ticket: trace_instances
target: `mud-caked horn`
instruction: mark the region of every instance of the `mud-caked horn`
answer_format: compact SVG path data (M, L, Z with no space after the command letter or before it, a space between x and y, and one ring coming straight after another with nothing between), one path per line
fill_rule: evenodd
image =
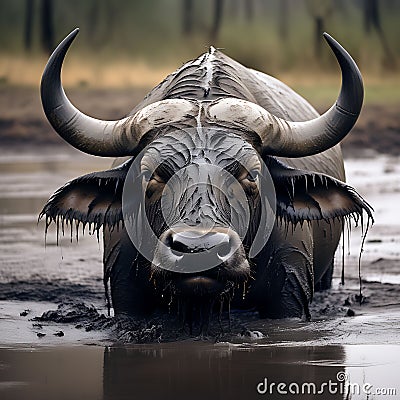
M83 113L74 106L65 94L61 81L61 70L66 53L79 31L78 27L68 35L58 46L49 58L41 80L41 97L43 108L48 120L59 135L75 148L92 155L114 157L133 155L140 140L145 133L155 127L178 120L185 115L190 115L194 104L185 100L175 99L163 100L149 105L133 115L114 121L108 121L93 118Z
M289 121L275 116L255 103L234 98L216 100L210 107L209 112L210 118L217 120L233 121L258 134L262 143L262 151L267 154L285 157L300 157L309 156L326 150L338 144L348 133L354 125L360 113L364 94L362 78L356 63L342 46L328 34L324 33L325 38L336 56L342 72L342 84L339 96L334 105L322 115L312 120L300 122Z
M299 157L312 155L328 149L336 145L347 135L354 125L361 111L364 94L363 81L359 70L355 62L344 48L334 39L328 34L324 32L324 36L336 57L342 72L342 86L337 100L333 106L321 116L309 121L301 122L295 122L287 121L276 118L276 124L278 129L275 129L278 137L268 138L264 138L263 142L266 153L289 157Z

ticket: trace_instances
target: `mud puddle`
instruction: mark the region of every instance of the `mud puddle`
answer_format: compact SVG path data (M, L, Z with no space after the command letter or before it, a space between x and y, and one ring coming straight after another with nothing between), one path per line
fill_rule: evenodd
M102 280L102 247L92 235L81 237L78 243L65 236L57 247L55 231L49 230L46 247L44 241L44 223L37 225L37 216L50 194L70 179L88 172L109 168L111 161L87 156L64 147L59 152L43 148L40 154L30 151L19 152L12 148L3 151L0 161L0 398L159 398L160 394L174 393L179 398L190 394L190 398L260 398L255 386L266 377L275 382L323 382L335 379L337 372L350 373L351 382L370 383L379 387L396 387L400 355L400 224L396 210L400 202L400 167L398 158L377 155L347 160L347 180L374 206L376 223L369 232L362 257L362 290L364 302L359 304L358 256L361 243L361 228L353 228L349 244L345 239L345 286L340 285L341 248L338 252L332 291L317 294L311 306L313 321L285 320L259 320L254 313L232 313L232 333L195 341L187 334L171 334L166 327L159 328L160 318L140 327L141 336L132 328L122 341L130 342L151 337L153 342L180 339L176 342L109 347L118 326L107 317ZM393 395L375 396L360 393L347 398L397 398ZM53 318L34 320L50 310L54 310ZM334 393L331 398L346 398L344 393ZM282 398L281 394L274 392L272 398ZM58 317L74 315L72 319ZM321 398L329 398L327 391ZM79 310L85 310L79 319ZM312 398L310 394L299 398Z
M167 344L115 347L87 346L69 346L30 348L0 348L0 395L2 399L72 399L76 398L93 399L205 399L253 399L268 398L309 399L313 398L334 399L371 399L396 398L400 392L398 373L400 366L399 352L400 346L388 345L307 346L301 347L221 343L217 344L186 342L178 344Z

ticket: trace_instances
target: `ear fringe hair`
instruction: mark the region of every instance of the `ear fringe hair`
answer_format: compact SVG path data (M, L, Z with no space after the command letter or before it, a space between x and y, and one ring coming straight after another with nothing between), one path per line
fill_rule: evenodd
M45 233L46 237L50 226L53 222L56 226L57 236L57 244L58 246L60 234L64 236L67 229L70 231L70 237L72 242L74 235L78 242L80 228L84 236L87 227L90 235L96 233L98 241L99 239L99 232L102 227L107 227L112 231L115 229L119 230L124 227L122 207L113 209L112 205L116 203L121 203L122 193L126 175L132 161L129 160L119 167L111 170L88 174L77 178L69 182L55 192L50 198L40 213L38 218L38 222L45 217ZM87 211L78 210L71 208L65 209L62 205L63 197L68 196L68 191L73 191L74 187L80 185L86 187L90 187L101 195L94 197L87 207ZM94 211L96 207L104 199L100 196L106 192L110 199L109 204L104 212L98 211Z
M294 225L301 224L305 222L318 221L322 220L330 224L338 221L343 223L346 218L354 221L356 225L363 222L363 218L364 212L372 225L374 221L373 214L373 209L357 192L354 188L328 175L295 169L287 166L281 162L274 158L270 157L268 161L269 166L276 188L281 192L276 194L278 198L280 193L284 196L282 200L277 199L277 218L285 223ZM343 208L337 208L330 210L324 210L313 196L313 189L318 189L322 187L328 190L331 188L342 192L350 201L349 207ZM312 205L305 210L296 210L294 203L296 195L299 195L306 203Z

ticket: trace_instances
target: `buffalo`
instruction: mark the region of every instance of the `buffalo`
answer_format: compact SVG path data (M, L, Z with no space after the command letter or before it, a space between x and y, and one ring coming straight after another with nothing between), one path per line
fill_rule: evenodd
M261 318L310 317L309 306L315 291L330 288L334 264L334 255L346 223L352 220L372 222L372 207L346 182L340 142L351 130L360 113L363 100L363 81L356 64L343 47L328 34L323 34L341 68L342 84L338 100L322 116L304 99L277 79L244 66L212 47L198 58L188 62L164 79L125 118L115 121L98 120L84 114L72 105L63 90L60 75L65 54L78 33L77 28L61 42L48 61L41 81L41 96L44 112L56 132L73 147L91 155L117 157L110 170L88 174L74 179L56 191L43 208L40 217L45 217L47 227L54 222L58 226L68 224L77 229L89 225L102 236L104 244L104 281L107 293L110 284L112 306L116 315L145 316L155 311L175 306L188 315L194 310L212 312L217 306L257 310Z

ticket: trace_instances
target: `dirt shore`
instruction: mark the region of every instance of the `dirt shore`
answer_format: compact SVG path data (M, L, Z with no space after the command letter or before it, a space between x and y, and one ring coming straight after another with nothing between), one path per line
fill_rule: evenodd
M21 324L27 318L18 314L30 309L28 318L41 315L43 310L55 309L66 300L76 303L94 304L101 313L105 312L101 272L101 250L93 237L87 237L76 246L66 238L61 248L57 247L53 236L49 233L46 250L44 246L43 226L36 226L37 214L53 191L73 177L92 171L106 168L111 164L110 160L85 155L69 147L54 132L43 115L38 90L3 86L0 90L0 141L4 147L0 159L0 285L0 314L4 314L3 324L9 321L9 332L4 325L4 334L0 341L8 340L8 331L13 341L14 324ZM376 223L368 236L363 259L363 292L366 302L360 307L356 297L358 290L358 275L357 260L361 241L356 238L351 257L346 260L346 287L339 284L340 268L336 269L333 291L317 295L312 305L312 315L323 324L304 325L287 321L261 323L252 315L232 315L232 323L236 333L241 333L243 326L262 332L269 342L289 340L286 334L301 341L313 337L315 331L326 330L329 334L321 334L317 342L341 343L348 339L348 343L367 342L398 342L394 329L400 319L398 296L400 292L399 267L400 254L398 250L400 231L398 223L393 217L399 200L400 167L398 161L400 146L400 115L396 106L367 105L353 131L343 143L348 180L374 207ZM146 94L146 90L89 90L82 88L68 91L71 100L85 112L96 117L110 119L123 117ZM19 340L43 342L32 323L27 323ZM358 331L365 318L371 328L360 337ZM53 302L54 306L36 307L42 302ZM48 320L49 332L53 331L55 321ZM388 319L382 329L382 310ZM46 335L54 340L65 341L53 335ZM164 339L172 339L164 332ZM286 333L281 336L283 325ZM355 314L355 319L347 318Z
M39 90L31 88L23 88L4 86L0 88L0 143L10 145L65 145L64 141L54 132L44 116L40 102ZM343 149L346 156L357 156L363 150L371 149L381 153L396 155L400 154L400 106L396 104L385 105L381 104L367 104L364 108L358 121L351 134L347 136L343 142ZM81 88L68 90L71 100L83 111L95 117L105 119L117 119L126 115L147 93L146 89L106 90L97 90ZM319 112L325 112L324 108L317 107Z
M37 225L37 216L51 193L71 179L88 172L108 168L112 160L86 155L70 147L46 146L20 149L13 146L4 149L0 158L0 285L0 343L18 343L51 344L93 341L112 337L125 342L157 341L160 336L163 341L189 338L188 332L177 332L181 325L176 321L175 314L165 320L158 317L146 322L145 326L127 324L107 318L102 277L102 244L97 242L95 235L80 235L79 242L70 241L69 231L57 246L55 227L51 227L45 240L43 222ZM312 324L296 320L260 320L255 312L231 314L232 334L217 340L251 340L252 331L262 332L262 343L323 344L400 343L397 331L400 318L399 296L400 290L399 253L400 231L398 220L393 217L400 199L400 158L371 152L372 154L345 159L348 182L375 207L375 223L367 236L362 259L362 283L363 305L359 304L358 258L361 244L361 228L353 228L350 243L345 240L345 286L340 284L342 243L337 256L333 290L317 294L311 306ZM215 316L213 332L219 337L218 318ZM226 313L221 320L226 333L228 319ZM41 316L46 313L40 322L31 319ZM65 334L60 337L55 335L61 330Z

